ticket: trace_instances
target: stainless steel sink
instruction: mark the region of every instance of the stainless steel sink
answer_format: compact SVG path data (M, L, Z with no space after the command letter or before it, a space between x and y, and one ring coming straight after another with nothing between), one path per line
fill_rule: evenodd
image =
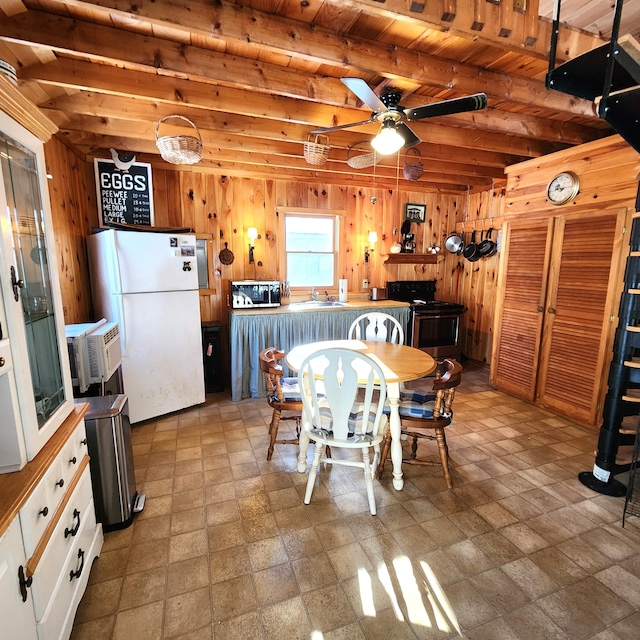
M329 301L311 300L307 301L295 303L291 303L289 307L300 308L300 309L307 308L334 307L343 307L347 305L347 303L335 301Z

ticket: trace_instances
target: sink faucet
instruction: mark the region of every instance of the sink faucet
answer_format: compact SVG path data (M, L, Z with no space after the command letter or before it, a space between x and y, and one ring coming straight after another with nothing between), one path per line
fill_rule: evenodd
M318 294L314 287L312 287L311 293L311 297L313 301L317 301L318 297Z
M335 302L336 298L335 296L331 295L330 296L326 290L325 291L326 301L329 302Z

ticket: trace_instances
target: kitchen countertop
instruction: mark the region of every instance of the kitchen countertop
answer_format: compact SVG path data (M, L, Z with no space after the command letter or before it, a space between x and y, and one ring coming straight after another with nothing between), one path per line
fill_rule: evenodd
M260 307L253 309L229 309L233 314L238 315L273 314L281 314L296 313L314 311L340 311L365 309L374 310L377 308L395 308L408 307L409 303L390 300L382 300L374 301L367 299L354 299L336 306L315 306L312 304L305 305L306 301L295 302L277 307ZM320 298L319 302L323 302Z
M353 322L364 313L379 311L393 316L405 329L410 319L410 307L408 303L388 300L372 301L363 294L354 294L344 306L324 306L305 305L304 301L274 308L229 309L230 379L232 401L250 397L257 398L266 396L264 377L259 366L259 354L262 349L272 346L287 352L298 345L323 340L345 339Z

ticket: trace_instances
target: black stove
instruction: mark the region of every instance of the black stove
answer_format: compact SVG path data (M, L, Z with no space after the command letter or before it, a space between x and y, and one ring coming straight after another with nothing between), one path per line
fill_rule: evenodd
M428 353L437 359L448 358L460 359L461 353L459 340L460 330L460 318L465 310L463 305L459 304L435 300L436 281L394 281L387 283L387 295L388 299L409 303L412 311L407 332L407 344L424 351Z
M436 316L443 315L461 315L464 311L464 306L459 304L435 300L436 284L436 280L429 280L427 281L395 281L387 282L387 295L388 299L410 303L410 305L415 314Z

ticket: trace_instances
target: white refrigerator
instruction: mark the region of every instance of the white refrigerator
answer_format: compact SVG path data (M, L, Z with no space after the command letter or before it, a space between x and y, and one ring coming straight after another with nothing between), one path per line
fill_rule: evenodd
M118 323L121 336L123 389L129 399L130 423L143 421L204 402L205 396L195 235L109 229L93 234L87 238L94 311L95 315Z

